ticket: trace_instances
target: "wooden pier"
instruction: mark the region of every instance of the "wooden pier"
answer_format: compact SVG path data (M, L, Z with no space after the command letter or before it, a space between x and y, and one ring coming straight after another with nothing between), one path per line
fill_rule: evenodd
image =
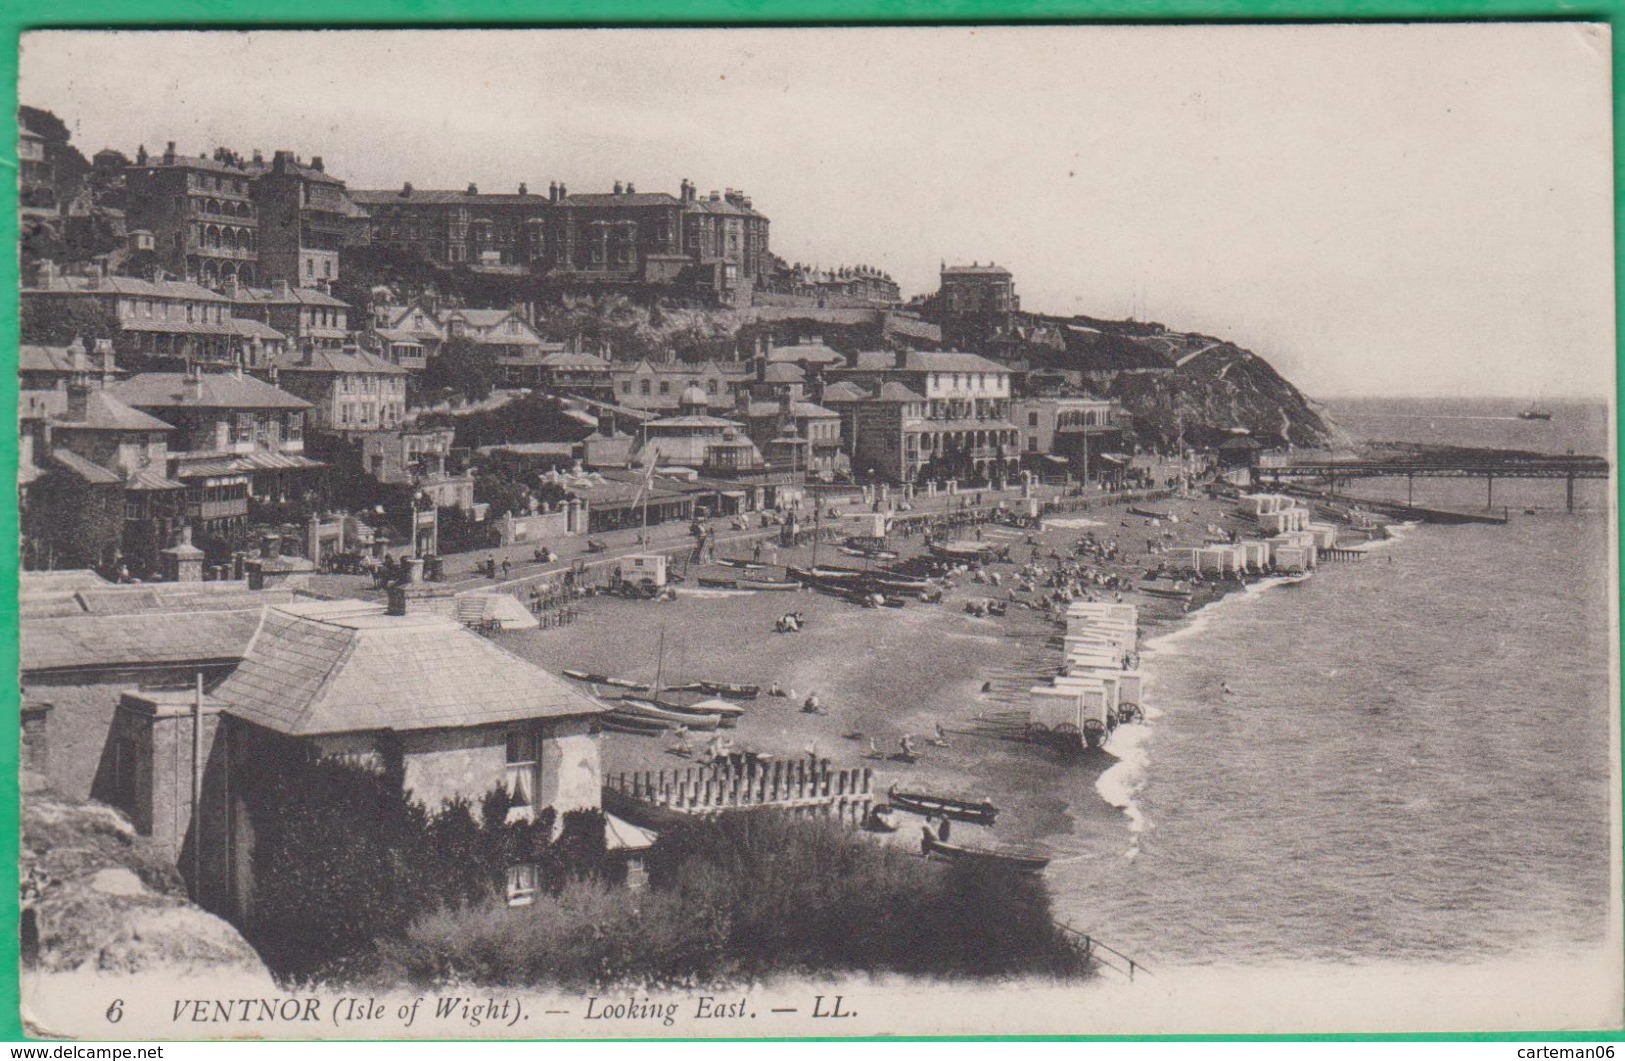
M833 769L829 760L806 757L792 760L752 761L742 765L721 763L671 770L624 772L606 781L603 790L606 801L635 813L638 806L659 812L706 816L751 809L775 809L803 815L831 817L856 826L864 823L873 805L871 768Z

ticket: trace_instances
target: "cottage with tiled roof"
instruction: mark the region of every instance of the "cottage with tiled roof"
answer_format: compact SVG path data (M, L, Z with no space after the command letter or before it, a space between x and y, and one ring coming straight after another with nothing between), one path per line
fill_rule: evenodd
M241 793L249 762L295 762L318 755L377 770L393 763L410 798L435 811L450 799L476 803L500 785L509 791L513 815L599 809L601 781L595 719L605 707L565 681L442 616L411 612L401 590L387 607L355 601L310 601L268 608L234 673L209 693L206 761L212 765L204 793ZM247 913L253 895L253 831L237 809L253 801L251 795L227 808L204 806L197 817L218 866L233 866L215 885L232 884L226 896L238 914ZM131 701L120 712L124 730L159 747L172 728L187 728L160 705Z

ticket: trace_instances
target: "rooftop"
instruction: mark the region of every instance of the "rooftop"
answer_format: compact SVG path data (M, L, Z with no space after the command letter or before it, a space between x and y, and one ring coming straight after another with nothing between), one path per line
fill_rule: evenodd
M189 381L186 374L173 372L153 372L140 374L111 386L107 392L126 404L139 409L182 408L239 409L255 408L297 411L311 408L309 403L258 379L234 373L201 373Z
M92 390L86 396L86 410L83 419L72 421L58 419L53 422L56 427L73 429L145 432L166 432L174 430L171 424L139 411L103 390Z
M268 609L238 668L214 693L231 714L281 733L299 736L349 732L451 728L601 713L603 706L550 673L502 649L449 618L432 614L386 615L382 606L353 601L312 601Z

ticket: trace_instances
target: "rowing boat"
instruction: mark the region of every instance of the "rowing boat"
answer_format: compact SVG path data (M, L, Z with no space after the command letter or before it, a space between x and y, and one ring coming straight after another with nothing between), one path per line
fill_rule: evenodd
M640 683L627 679L615 677L600 678L600 683L637 692L646 691L650 688L647 683Z
M888 800L894 806L918 814L992 825L998 813L998 809L991 801L984 799L973 800L933 795L925 793L899 791L894 784L888 791Z
M615 732L626 733L645 736L652 736L669 731L674 727L669 724L652 719L648 719L633 715L612 712L599 717L599 723L602 728Z
M782 591L793 591L802 589L802 583L794 580L779 580L757 579L747 577L740 579L737 583L737 588L753 590Z
M732 700L747 700L754 699L759 695L760 689L759 685L715 682L701 680L696 683L700 691L709 695Z
M1043 871L1051 859L1045 855L967 847L945 842L929 835L928 831L922 839L928 854L936 854L957 861L1003 866L1019 872L1034 873Z
M609 679L603 675L566 668L561 672L567 677L584 682L598 684L608 683Z
M712 713L699 713L662 706L651 701L634 698L624 698L619 701L613 714L627 715L677 725L683 725L695 730L710 730L718 728L722 720L720 715Z
M702 576L698 578L698 585L703 588L736 589L740 588L740 581L736 579L727 579Z
M753 570L764 569L770 565L757 561L746 560L737 558L720 558L715 561L719 565L742 569Z

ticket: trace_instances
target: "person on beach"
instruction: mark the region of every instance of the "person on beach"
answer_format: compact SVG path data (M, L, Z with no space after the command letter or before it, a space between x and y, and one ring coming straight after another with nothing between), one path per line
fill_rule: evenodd
M935 838L929 823L929 817L926 824L922 826L921 851L922 857L928 857L932 849L932 845Z
M949 841L951 829L949 817L944 816L938 825L937 836L938 840L945 843Z

